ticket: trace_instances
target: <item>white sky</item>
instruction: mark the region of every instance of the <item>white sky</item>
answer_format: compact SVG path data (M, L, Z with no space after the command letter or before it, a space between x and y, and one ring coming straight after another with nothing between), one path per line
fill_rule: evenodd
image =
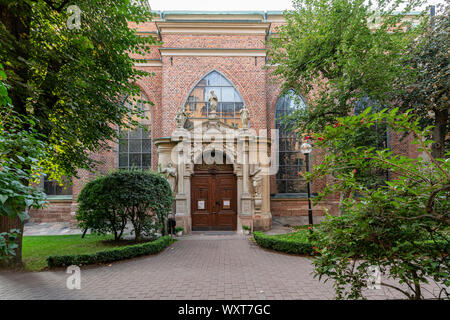
M211 0L207 1L203 0L149 0L152 10L178 10L201 11L275 11L288 9L292 8L292 0Z
M166 11L173 10L206 11L280 11L292 8L292 0L211 0L207 1L203 0L148 0L153 11L154 10ZM444 3L446 0L427 0L431 4Z

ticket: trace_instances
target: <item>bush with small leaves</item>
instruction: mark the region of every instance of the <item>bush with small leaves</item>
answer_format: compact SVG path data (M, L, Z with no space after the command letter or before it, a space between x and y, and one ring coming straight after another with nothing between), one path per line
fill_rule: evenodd
M305 174L306 179L313 180L333 175L334 179L314 200L318 202L334 192L347 194L341 205L342 216L328 216L325 222L315 228L311 239L318 248L320 255L314 260L315 274L320 278L328 278L334 280L337 297L353 299L363 298L363 291L367 286L367 282L372 266L378 267L382 276L381 284L400 292L410 299L424 299L424 285L433 282L442 289L434 295L439 298L449 298L450 274L450 210L450 152L443 158L435 158L432 154L432 141L427 139L431 134L431 126L421 130L420 119L410 112L400 113L397 108L390 111L384 110L372 114L369 109L359 115L339 118L339 126L327 126L319 134L322 139L317 143L317 147L328 151L322 163L314 168L313 172ZM397 154L391 149L380 150L367 146L358 146L348 143L347 149L338 153L333 151L344 142L352 141L352 137L359 127L373 128L378 123L385 123L391 132L409 135L414 138L412 143L418 145L419 158ZM389 171L390 179L385 181L383 185L373 188L356 177L357 173L367 167ZM388 278L395 279L397 283L386 282Z
M97 178L85 185L78 198L79 207L76 217L81 227L101 234L113 232L116 241L121 238L127 222L131 222L136 241L140 241L142 235L151 235L156 232L165 233L164 224L173 202L173 197L169 184L163 176L154 172L134 169L130 170L119 170Z

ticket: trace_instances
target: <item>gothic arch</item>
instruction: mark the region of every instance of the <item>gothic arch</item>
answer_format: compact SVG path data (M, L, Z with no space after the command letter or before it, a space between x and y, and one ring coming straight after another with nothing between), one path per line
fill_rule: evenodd
M223 122L235 128L240 127L239 112L244 106L244 101L242 95L233 83L223 73L213 69L207 73L194 84L185 100L183 107L188 116L187 128L191 126L196 122L202 122L208 119L211 111L209 101L210 94L213 90L218 99L217 112L215 116Z
M188 101L188 99L190 95L196 86L205 78L209 75L215 72L222 76L223 77L228 81L231 83L234 88L239 94L239 95L243 102L244 101L243 97L239 90L236 86L233 81L222 72L218 70L215 68L214 68L209 71L205 73L191 86L185 99L184 98L183 106L185 106Z

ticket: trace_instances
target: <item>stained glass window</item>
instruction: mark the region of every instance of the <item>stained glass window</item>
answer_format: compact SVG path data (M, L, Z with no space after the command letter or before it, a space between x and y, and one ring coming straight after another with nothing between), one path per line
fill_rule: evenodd
M306 164L304 155L300 152L301 140L296 132L291 127L292 122L285 118L300 108L306 108L305 101L292 90L289 90L286 94L280 97L277 102L275 112L275 127L279 132L279 169L276 178L276 189L278 194L285 194L306 193L306 183L298 173L306 170Z
M151 168L152 146L151 110L149 105L144 102L148 100L141 92L141 95L134 99L129 99L126 103L134 105L144 111L147 119L139 119L143 127L120 129L119 148L119 168L138 168L147 169Z
M189 119L186 123L186 127L191 127L195 122L202 121L208 118L210 111L209 98L213 90L218 99L218 104L216 109L217 117L222 121L235 128L240 127L239 112L243 107L244 103L242 97L233 85L233 84L217 71L212 71L197 83L188 96L185 107Z
M47 176L44 176L43 185L43 191L49 196L61 196L66 195L64 196L72 195L72 186L69 182L69 180L65 177L63 177L63 182L61 186L57 181L49 179Z

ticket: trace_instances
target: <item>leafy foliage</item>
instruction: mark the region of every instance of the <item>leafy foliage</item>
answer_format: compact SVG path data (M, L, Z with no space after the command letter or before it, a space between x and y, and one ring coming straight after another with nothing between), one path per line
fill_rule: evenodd
M367 2L362 0L296 0L294 4L294 10L285 12L286 25L279 26L276 34L271 37L269 55L274 66L274 75L282 81L284 90L294 89L308 99L308 109L299 110L293 115L301 132L319 132L325 125L335 123L336 118L348 115L354 110L355 103L367 97L381 106L386 105L393 98L394 81L403 70L403 62L407 46L422 28L409 28L411 23L403 22L404 13L409 11L421 1L401 1L384 0ZM405 6L401 12L394 14L401 6ZM377 7L378 11L372 11L372 7Z
M170 245L170 236L164 236L154 241L141 244L126 246L98 252L90 254L78 255L52 256L48 257L47 261L50 268L60 267L64 267L72 265L76 265L80 266L85 265L101 263L108 263L141 256L146 255L159 253L169 245Z
M438 11L443 11L438 15L433 17L430 24L419 37L412 42L409 47L406 54L408 58L405 62L404 69L409 72L403 72L398 78L396 86L400 89L398 96L401 110L413 109L414 113L421 117L421 123L423 127L434 125L435 127L432 133L432 138L435 143L433 146L433 156L442 158L450 142L447 135L450 124L448 118L448 111L450 107L448 95L449 91L450 75L449 54L450 7L447 1L446 7L438 6Z
M259 231L255 231L253 236L255 240L261 247L287 253L313 255L315 251L315 246L309 240L308 235L308 231L304 230L293 233L284 235L267 235Z
M4 124L6 131L2 127L2 160L4 151L15 162L1 172L6 193L1 196L1 209L9 215L19 215L22 220L25 216L24 211L27 206L42 205L41 195L31 190L29 175L38 162L43 169L35 172L46 173L50 179L62 181L62 176L76 176L79 168L92 169L97 162L90 157L91 153L108 148L111 141L117 138L117 127L136 126L140 118L144 118L144 111L124 104L125 98L137 96L139 90L135 82L149 73L134 68L135 61L150 50L149 45L156 43L152 36L137 35L134 25L151 20L151 14L147 7L131 0L79 0L76 4L81 10L80 29L70 29L67 24L73 13L68 12L69 1L63 0L46 1L0 0L0 61L4 62L5 72L0 71L0 78L7 83L9 91L8 107L12 110L5 113L22 121ZM0 217L0 232L8 230L10 224ZM2 84L0 92L2 106L6 91ZM21 251L21 237L17 237L18 253ZM23 229L23 223L14 220L14 225ZM18 264L20 262L20 254L16 254Z
M15 242L16 239L18 234L20 234L19 230L12 229L9 233L4 232L0 233L0 262L6 263L11 257L16 255L15 249L16 250L18 246Z
M101 234L113 231L116 241L120 239L127 222L129 221L133 224L136 241L140 239L141 235L147 235L157 230L164 234L165 230L165 221L171 209L173 198L170 186L165 178L161 174L137 170L121 170L99 177L85 185L78 198L79 207L76 217L82 228L88 228Z
M46 160L46 164L53 178L59 178L61 173L67 176L76 176L79 168L92 168L96 162L90 158L90 152L95 152L108 147L108 141L114 140L117 135L117 126L125 127L137 124L138 119L144 117L143 110L129 107L123 103L128 96L134 96L140 91L135 83L139 78L150 75L133 67L137 59L150 50L149 46L155 42L152 36L142 36L137 34L133 24L145 22L151 20L151 14L148 9L129 0L79 0L76 4L81 10L81 25L79 29L70 29L66 24L72 13L67 12L69 1L4 1L0 2L1 17L0 22L0 60L5 62L5 68L8 75L8 83L11 87L10 95L14 109L19 115L32 114L36 117L35 129L45 137L50 148Z
M27 209L32 207L39 208L45 204L45 194L29 184L36 178L36 174L41 169L40 161L44 156L45 145L42 141L42 136L37 133L33 128L34 122L31 117L26 117L18 115L13 109L5 82L6 78L2 65L0 64L0 166L0 216L5 216L12 220L18 217L23 221L28 217ZM9 232L2 232L0 238L0 260L6 260L7 256L16 255L15 250L19 247L15 242L20 234L20 230L7 231ZM23 130L23 128L28 128L28 130Z
M420 119L409 113L401 113L396 109L371 114L370 109L357 116L338 118L339 126L327 126L321 134L322 139L317 143L318 147L331 150L345 141L350 141L353 134L361 126L370 127L381 120L394 132L412 134L422 156L414 158L396 154L388 149L377 151L374 147L349 145L339 153L328 152L322 164L306 175L309 180L332 174L335 179L335 184L327 187L314 201L318 201L332 192L345 192L350 195L342 204L343 215L336 217L328 216L327 220L315 229L313 241L317 243L321 255L314 261L316 276L333 279L338 298L361 298L363 289L367 288L367 279L371 265L379 267L383 277L394 279L397 283L382 281L382 285L391 287L403 293L408 299L420 299L424 297L424 284L434 281L442 287L441 296L450 294L444 289L450 285L449 231L450 217L449 209L450 183L450 161L443 159L437 159L432 156L430 147L433 142L426 139L431 128L420 129ZM368 166L375 169L389 170L391 178L386 184L377 188L369 188L355 177L356 173Z

